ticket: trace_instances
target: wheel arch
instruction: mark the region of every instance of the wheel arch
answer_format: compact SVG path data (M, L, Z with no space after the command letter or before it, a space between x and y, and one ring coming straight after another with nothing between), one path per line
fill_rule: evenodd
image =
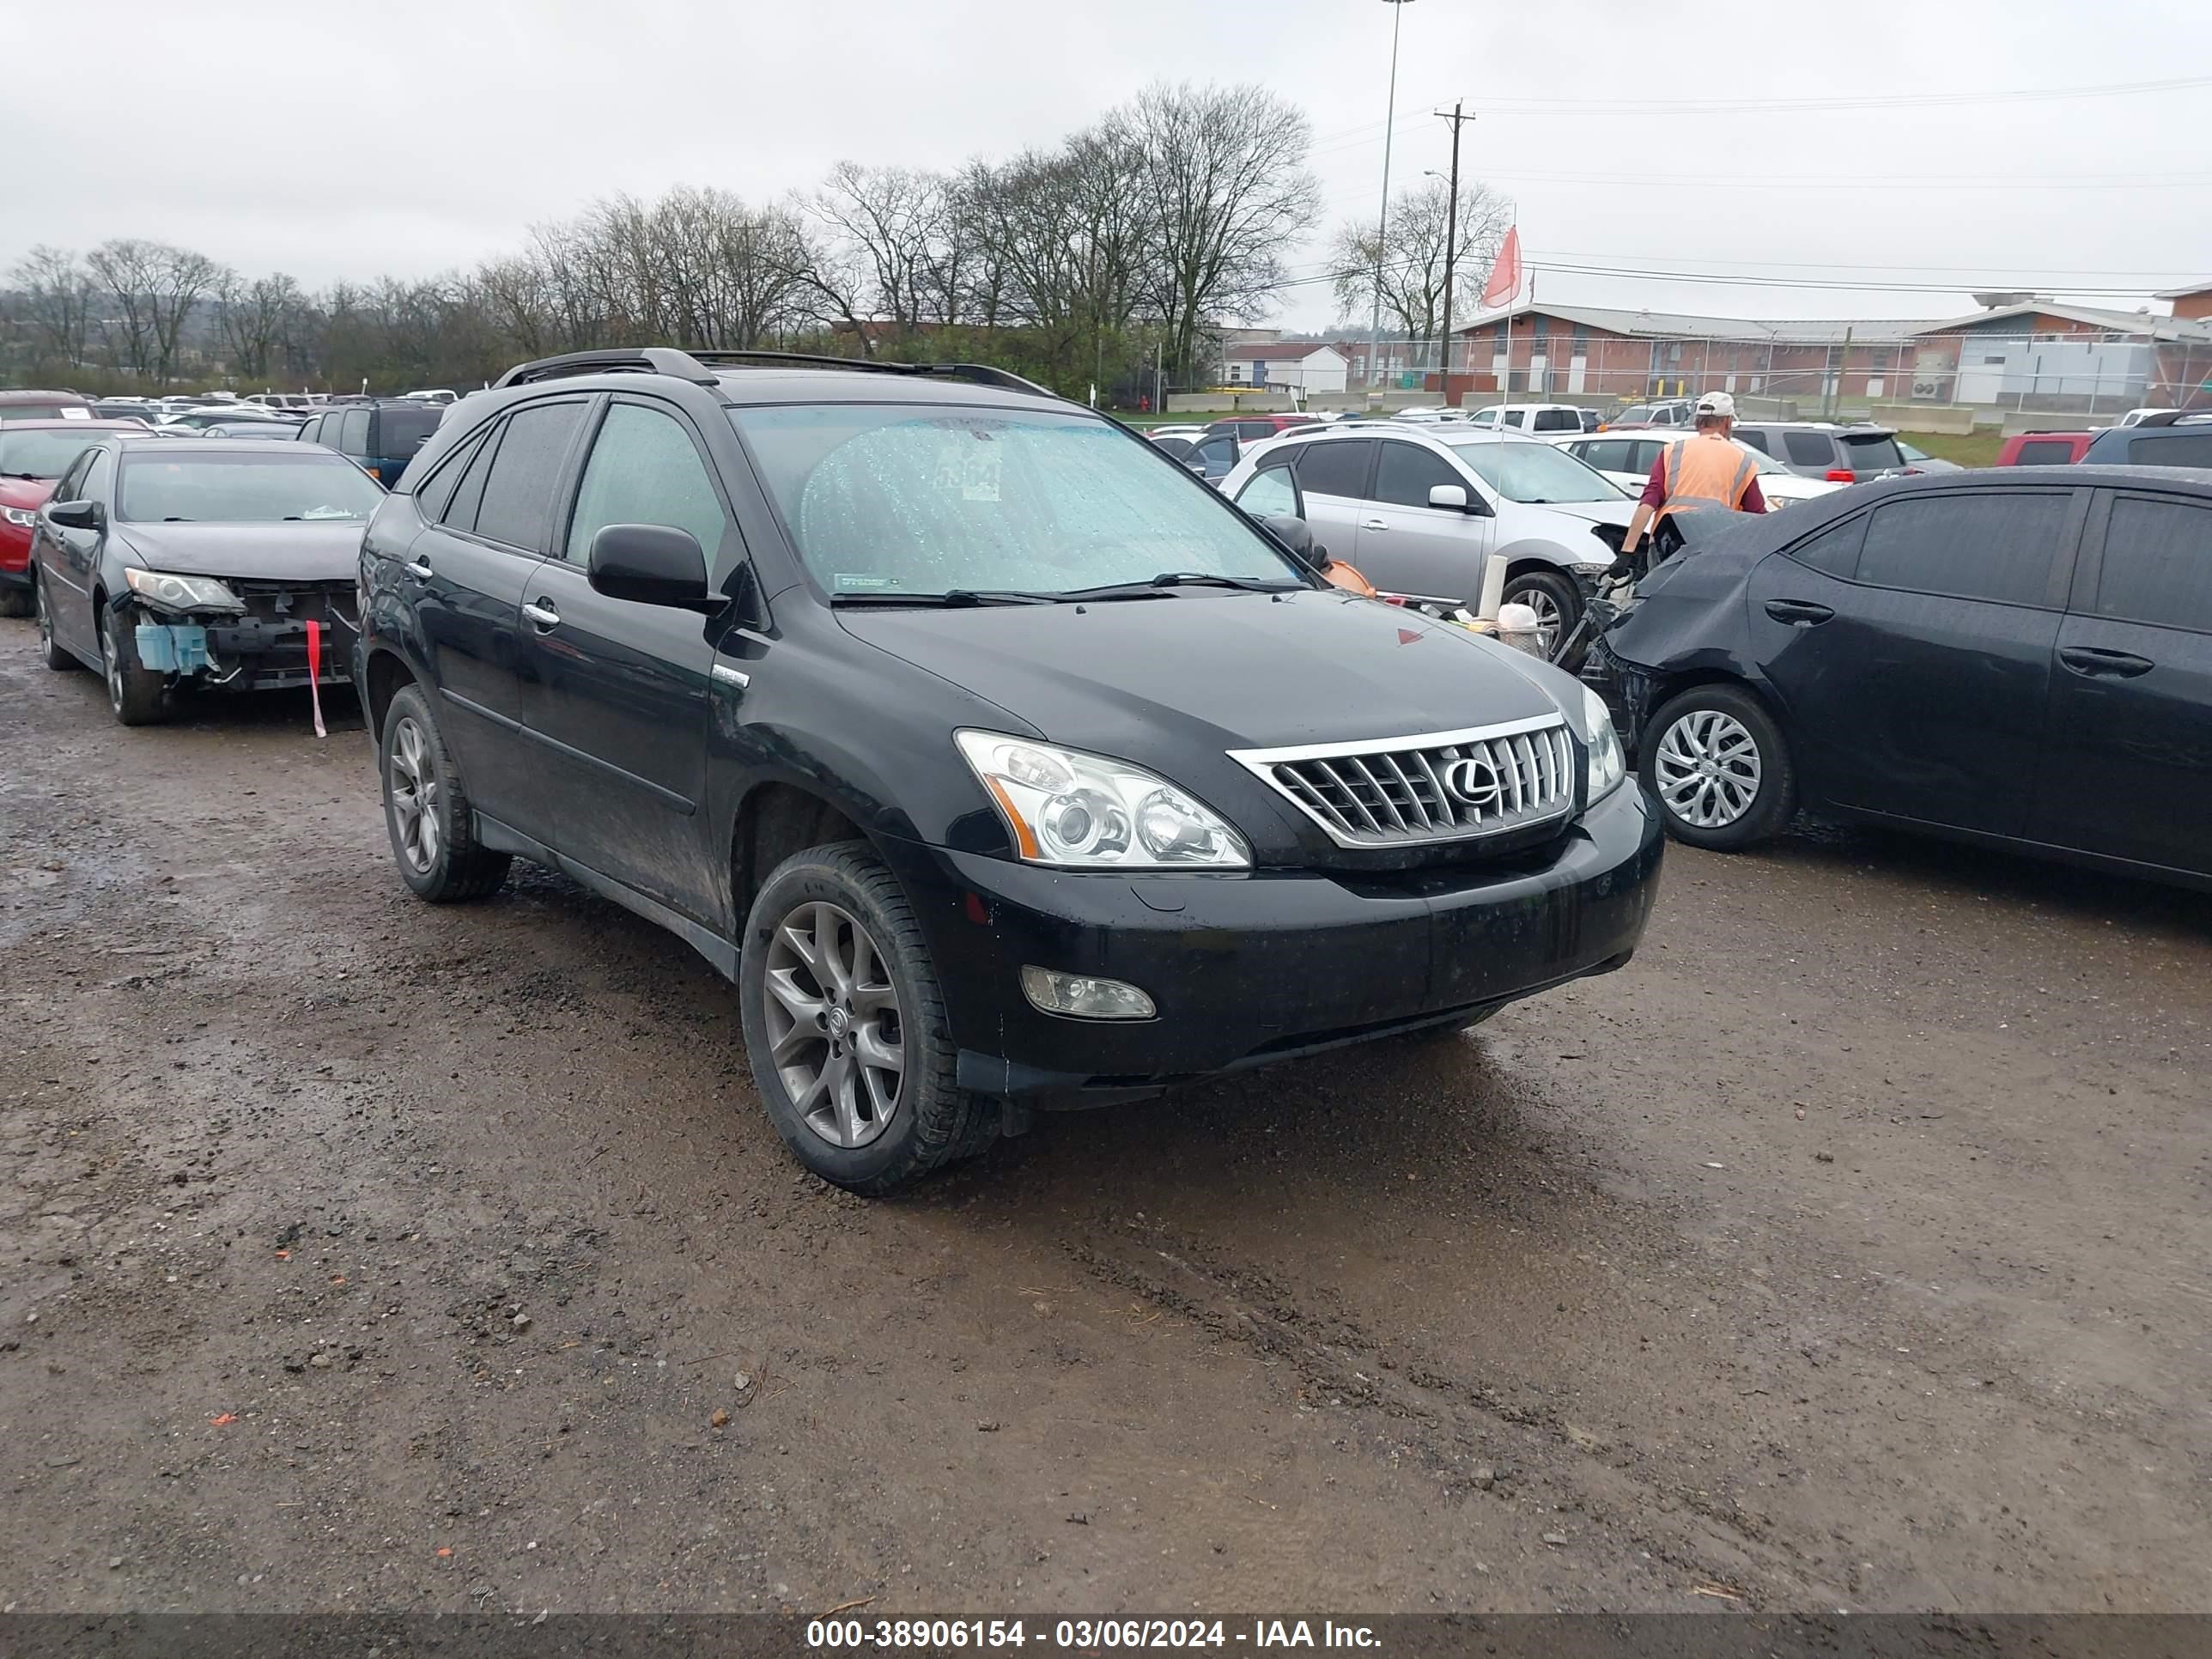
M850 814L827 797L786 780L758 783L740 799L733 816L729 845L732 930L740 938L754 900L769 875L787 857L809 848L843 841L873 841Z
M371 650L364 665L367 681L362 694L371 743L380 743L381 726L392 700L404 687L420 684L420 679L403 656L386 647Z

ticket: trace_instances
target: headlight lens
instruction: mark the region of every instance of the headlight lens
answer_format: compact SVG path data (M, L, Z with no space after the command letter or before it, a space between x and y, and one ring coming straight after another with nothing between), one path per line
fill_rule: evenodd
M245 609L241 601L222 581L216 579L131 568L125 570L126 583L134 592L150 604L174 611L215 610L238 611Z
M1584 716L1588 739L1586 802L1593 804L1622 782L1626 774L1625 758L1607 704L1596 692L1584 686Z
M1251 863L1249 848L1237 830L1208 809L1158 775L1124 763L1044 744L986 732L963 730L954 734L961 752L1001 811L1024 862L1077 868L1247 868Z
M10 507L0 509L0 519L3 519L7 523L22 527L32 527L37 521L37 515L34 510Z

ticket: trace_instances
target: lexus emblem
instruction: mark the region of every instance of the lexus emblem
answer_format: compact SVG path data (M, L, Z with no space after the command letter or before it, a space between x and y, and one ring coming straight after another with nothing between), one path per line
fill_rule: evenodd
M1480 813L1496 811L1503 802L1504 785L1494 766L1486 759L1466 757L1449 762L1441 774L1444 792L1453 800Z

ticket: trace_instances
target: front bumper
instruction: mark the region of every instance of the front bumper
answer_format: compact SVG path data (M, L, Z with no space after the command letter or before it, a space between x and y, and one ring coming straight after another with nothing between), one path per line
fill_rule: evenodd
M1494 863L1376 878L1318 872L1263 872L1242 877L1075 874L902 842L886 848L931 943L967 1088L1046 1105L1089 1105L1152 1094L1176 1083L1458 1018L1624 963L1638 943L1654 898L1662 840L1656 816L1630 781L1536 853ZM1018 982L1024 964L1122 980L1145 989L1159 1008L1155 1019L1123 1023L1049 1016L1030 1005Z

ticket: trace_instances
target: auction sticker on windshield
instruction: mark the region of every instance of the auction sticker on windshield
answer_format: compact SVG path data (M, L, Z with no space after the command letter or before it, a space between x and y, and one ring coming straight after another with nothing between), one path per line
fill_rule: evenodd
M957 434L939 453L935 487L948 493L957 491L963 501L996 502L1001 499L1000 481L1002 448L989 433L978 430L964 436Z

